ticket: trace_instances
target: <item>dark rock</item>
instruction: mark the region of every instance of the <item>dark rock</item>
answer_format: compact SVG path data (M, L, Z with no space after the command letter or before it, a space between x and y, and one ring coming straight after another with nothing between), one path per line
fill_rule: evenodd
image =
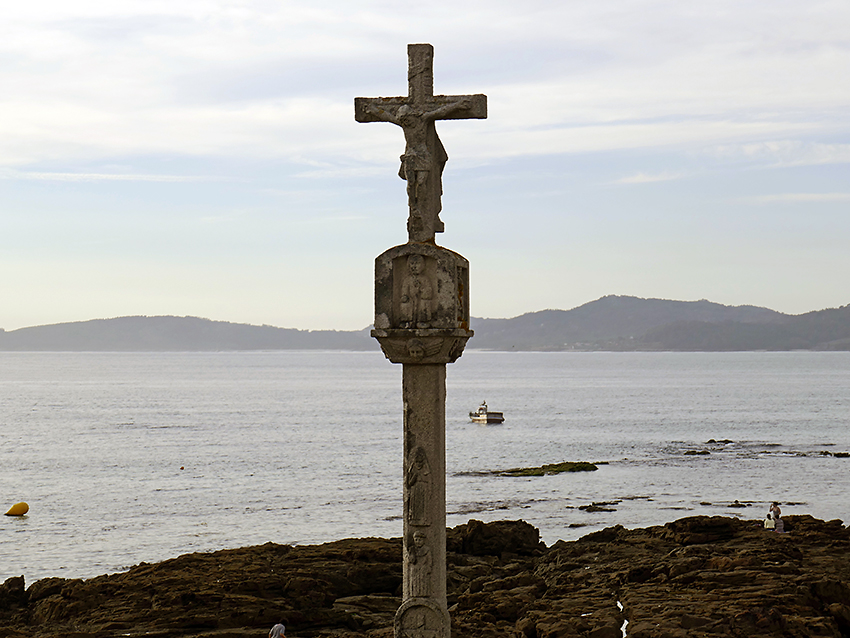
M625 531L624 527L620 525L612 527L595 532L593 532L581 538L578 542L593 543L608 543L616 540L620 533Z
M450 551L467 554L500 556L504 553L509 553L528 556L543 549L539 536L539 531L533 526L524 521L499 521L487 524L477 520L471 520L467 523L456 527L448 534L447 547Z
M594 502L588 505L579 506L579 510L591 513L596 512L613 512L617 510L611 506L615 505L619 503L619 501L614 501L612 502Z
M26 598L24 576L12 577L6 580L0 587L0 611L13 609L22 606L25 602Z
M625 620L629 638L686 638L692 636L826 637L846 638L850 631L850 532L840 521L823 522L808 516L787 516L788 535L764 531L758 520L697 516L646 529L608 528L573 542L559 541L547 550L539 542L537 530L521 520L485 524L476 520L448 531L447 580L453 638L620 638ZM153 565L141 564L124 573L83 580L53 578L40 580L24 591L22 579L10 579L0 587L0 638L61 635L65 638L112 638L123 634L156 638L242 638L265 635L274 623L283 620L292 638L393 638L393 616L400 602L401 540L368 538L345 540L318 546L290 547L271 544L205 554L191 554Z
M739 520L718 516L697 516L680 519L665 525L670 534L671 538L684 545L714 542L725 540L733 537L739 524Z

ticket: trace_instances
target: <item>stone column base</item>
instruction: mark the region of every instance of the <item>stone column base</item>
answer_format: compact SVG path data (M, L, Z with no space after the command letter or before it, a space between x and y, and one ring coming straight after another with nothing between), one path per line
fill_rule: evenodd
M441 607L433 600L426 598L412 598L405 601L398 609L394 621L394 638L450 638L450 618L446 609Z

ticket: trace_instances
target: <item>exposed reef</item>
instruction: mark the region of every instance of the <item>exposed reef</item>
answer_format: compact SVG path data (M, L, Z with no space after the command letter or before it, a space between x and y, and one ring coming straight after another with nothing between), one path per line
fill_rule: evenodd
M569 472L596 471L601 463L607 466L607 462L599 462L595 463L585 462L560 462L562 463L548 464L537 467L521 468L515 468L490 472L490 474L498 476L523 477L524 476L541 476Z

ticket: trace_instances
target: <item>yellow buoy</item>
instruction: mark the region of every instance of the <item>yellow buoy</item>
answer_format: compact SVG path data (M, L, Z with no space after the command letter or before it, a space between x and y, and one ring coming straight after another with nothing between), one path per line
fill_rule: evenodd
M26 514L29 510L29 505L25 502L19 502L14 505L7 511L5 515L10 516L22 516Z

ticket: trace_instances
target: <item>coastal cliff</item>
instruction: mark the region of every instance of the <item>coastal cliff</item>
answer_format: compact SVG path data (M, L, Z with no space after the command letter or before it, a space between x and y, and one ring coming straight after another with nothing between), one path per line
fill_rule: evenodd
M632 638L673 638L689 636L850 636L850 532L839 520L826 522L807 516L787 516L785 535L762 529L761 521L699 516L645 529L608 528L572 542L560 541L548 548L541 543L536 529L523 521L471 522L448 530L448 597L454 637L619 638L625 634ZM10 578L0 586L0 638L93 638L125 636L219 638L265 636L273 623L284 621L290 638L365 636L392 638L393 613L400 603L401 571L401 539L347 539L318 546L265 545L182 556L156 564L140 564L126 572L85 579L46 578L26 586L23 577Z

